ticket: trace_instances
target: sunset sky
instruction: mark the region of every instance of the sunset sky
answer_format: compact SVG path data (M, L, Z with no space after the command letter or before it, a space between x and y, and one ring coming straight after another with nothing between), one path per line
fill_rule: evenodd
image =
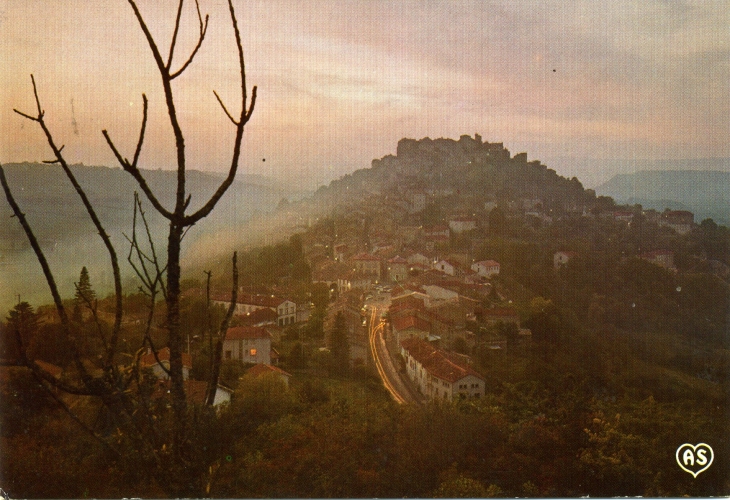
M246 1L234 0L244 41L249 82L260 87L257 108L247 129L241 171L285 178L292 174L303 183L322 182L358 168L368 167L372 159L394 153L399 138L450 137L478 133L489 142L503 142L514 154L524 151L565 175L599 179L601 172L579 172L572 159L662 159L730 157L730 6L729 2L633 1L521 1L517 2L457 1ZM48 160L50 153L37 126L12 112L12 108L34 113L30 73L34 74L48 122L70 163L117 166L100 132L106 128L126 155L132 157L142 113L142 92L150 98L150 123L141 161L142 168L173 168L174 151L155 64L128 2L121 0L9 0L0 2L0 162ZM224 0L200 0L201 12L211 14L208 35L193 65L174 84L188 147L190 168L226 171L234 130L214 99L215 89L234 111L239 105L235 42ZM137 0L165 55L172 32L176 2ZM184 16L183 34L174 61L181 65L198 32L194 2L188 1Z

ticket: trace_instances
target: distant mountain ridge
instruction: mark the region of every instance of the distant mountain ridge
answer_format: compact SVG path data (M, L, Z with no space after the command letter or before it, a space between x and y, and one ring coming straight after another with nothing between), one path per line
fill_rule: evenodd
M102 294L111 289L111 275L109 271L109 258L76 192L58 165L30 163L3 164L10 188L46 254L64 296L73 295L73 282L77 280L82 266L88 267L93 286ZM121 169L96 166L72 165L71 170L85 191L116 249L124 277L133 274L126 261L129 244L123 235L132 235L134 192L140 190L133 178ZM0 309L8 309L17 299L16 294L35 303L50 303L40 269L21 226L13 217L4 195L0 195L0 215L4 221L0 224ZM215 234L222 227L241 232L246 222L256 214L274 210L282 198L302 196L262 176L244 176L237 178L209 216L191 228L185 239L186 245ZM188 214L197 209L208 200L223 180L223 175L190 170L187 174L187 190L191 197ZM173 209L177 172L168 170L143 170L143 175L163 206ZM164 253L167 221L154 210L144 194L140 194L158 252ZM140 223L137 233L142 237L144 230Z
M4 164L7 178L15 197L43 239L56 241L95 233L77 194L59 166L31 163ZM133 178L121 169L98 166L73 165L71 169L110 233L131 231L133 207L133 193L140 190ZM276 181L259 176L244 176L235 181L207 220L212 226L245 222L254 211L271 211L281 199L292 194L277 185ZM189 213L202 205L220 185L223 175L191 170L187 172L186 186L191 196ZM143 175L162 204L171 209L174 204L176 172L167 170L142 170ZM16 244L20 229L19 224L2 224L0 228L0 249ZM154 224L167 224L153 215L154 210L147 210ZM142 194L143 204L149 208L149 203ZM20 239L25 245L25 236Z
M730 172L719 171L679 170L667 170L665 171L641 171L629 174L619 174L596 188L596 194L613 197L619 203L640 204L646 208L652 208L660 211L667 208L693 211L697 223L708 217L723 225L730 225Z

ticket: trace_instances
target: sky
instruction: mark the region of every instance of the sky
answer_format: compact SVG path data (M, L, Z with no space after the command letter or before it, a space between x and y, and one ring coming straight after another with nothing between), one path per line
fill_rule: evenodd
M258 86L257 107L246 129L240 172L273 176L308 188L370 164L371 160L395 153L397 141L404 137L419 139L479 134L488 142L501 142L514 153L523 152L565 175L594 181L607 180L602 160L631 159L690 159L730 156L730 1L518 1L234 0L244 45L248 84ZM36 111L29 74L34 74L46 119L70 163L117 166L101 132L106 128L125 156L133 155L142 115L142 92L150 99L150 120L140 163L141 168L175 168L175 155L157 68L130 5L124 0L0 0L0 163L49 159L49 150L37 125L15 114L13 108L32 114ZM201 11L210 15L207 36L192 65L173 84L187 146L189 168L225 173L230 162L234 129L215 100L215 89L235 115L241 106L235 41L225 1L200 0ZM138 0L139 7L166 57L177 9L174 1ZM198 27L194 1L187 1L173 67L180 66L195 43Z

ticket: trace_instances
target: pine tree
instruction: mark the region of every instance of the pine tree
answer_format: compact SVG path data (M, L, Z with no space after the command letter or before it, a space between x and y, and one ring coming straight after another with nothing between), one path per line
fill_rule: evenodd
M94 307L96 295L91 286L89 275L87 268L84 265L80 273L79 282L75 284L76 290L72 315L72 319L78 322L82 322L82 307Z
M5 357L12 358L18 358L20 353L17 340L18 336L24 348L27 348L38 329L38 317L33 308L28 302L20 302L9 312L9 316L6 318L8 329L9 338L5 338L7 352L4 353Z
M332 365L331 371L334 375L347 376L350 371L350 349L346 321L342 312L338 312L335 319L332 331L330 333L330 346Z

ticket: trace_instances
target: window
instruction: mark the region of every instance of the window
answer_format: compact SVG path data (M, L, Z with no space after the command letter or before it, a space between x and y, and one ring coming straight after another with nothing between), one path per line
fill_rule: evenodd
M257 354L257 349L255 348L251 348L249 352L250 356L251 356L255 357Z
M226 350L225 353L225 359L229 360L232 359L232 351L228 350Z

